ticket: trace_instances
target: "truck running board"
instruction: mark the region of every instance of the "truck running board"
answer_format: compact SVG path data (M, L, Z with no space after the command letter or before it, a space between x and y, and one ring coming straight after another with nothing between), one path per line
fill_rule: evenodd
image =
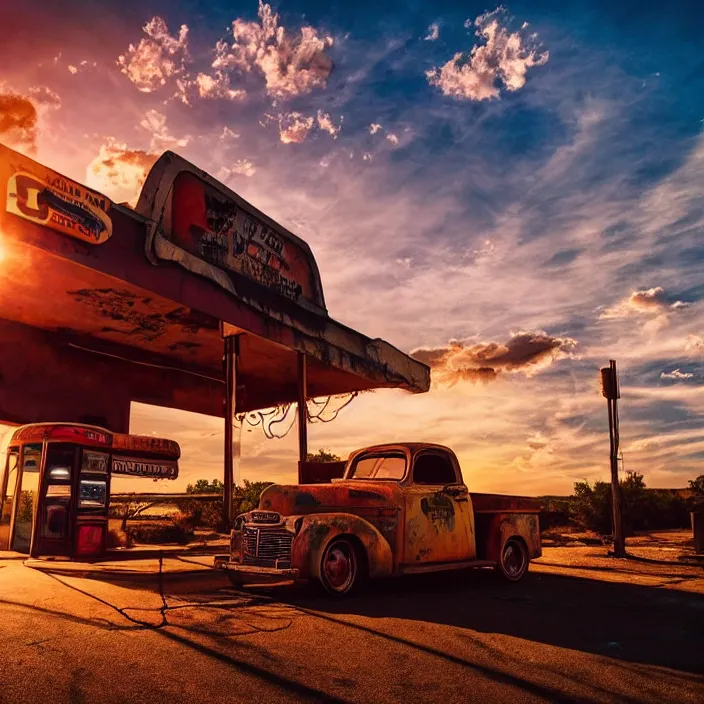
M495 567L497 562L488 560L469 560L460 562L444 563L433 563L401 565L399 570L403 574L412 574L473 568L480 568Z

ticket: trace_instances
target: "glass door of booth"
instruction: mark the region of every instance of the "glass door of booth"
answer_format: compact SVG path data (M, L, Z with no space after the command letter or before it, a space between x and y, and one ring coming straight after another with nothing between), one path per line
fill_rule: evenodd
M21 553L29 553L32 541L32 536L38 503L38 497L42 459L42 443L28 444L21 447L18 487L14 497L14 521L11 527L11 549Z
M0 487L0 550L9 550L10 546L10 533L12 521L14 514L14 497L16 493L19 473L19 448L10 448L8 452L1 486Z
M31 552L33 556L67 556L72 553L73 531L72 517L75 513L75 484L78 447L69 443L56 443L48 442L46 446L46 454L44 470L42 478L35 532L35 542Z

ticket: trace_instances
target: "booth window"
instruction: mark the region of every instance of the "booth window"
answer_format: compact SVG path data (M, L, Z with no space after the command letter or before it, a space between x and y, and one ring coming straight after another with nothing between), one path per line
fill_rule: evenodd
M55 483L55 481L70 481L72 474L75 458L75 446L55 443L50 443L47 449L46 470L50 483Z
M68 501L63 501L59 503L46 504L44 508L44 514L42 528L42 538L64 539L67 534L68 526Z
M39 472L40 470L42 450L43 447L41 443L36 444L28 444L23 447L23 460L22 467L24 472Z
M104 508L106 504L107 488L107 483L104 481L81 479L79 487L79 507L84 508Z
M19 457L19 450L13 450L9 452L8 456L4 481L4 500L0 512L0 526L10 526L13 500L16 487Z
M109 453L91 451L83 448L82 455L82 459L81 468L82 472L107 474L109 463Z

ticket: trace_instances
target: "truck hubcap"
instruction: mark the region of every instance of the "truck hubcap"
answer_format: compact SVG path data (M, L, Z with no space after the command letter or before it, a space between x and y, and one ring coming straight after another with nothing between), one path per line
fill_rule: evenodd
M344 591L349 587L354 578L356 563L354 552L350 545L342 543L331 547L327 553L323 568L326 580L331 587L337 591Z
M503 563L504 569L509 576L514 577L520 574L523 569L525 560L523 551L519 545L512 541L505 546L503 554Z

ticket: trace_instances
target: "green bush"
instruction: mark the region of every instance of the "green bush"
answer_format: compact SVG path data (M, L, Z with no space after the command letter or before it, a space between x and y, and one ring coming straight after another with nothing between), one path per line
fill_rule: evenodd
M625 477L619 481L622 495L624 531L627 536L637 531L643 531L676 528L686 528L689 524L688 506L687 501L676 493L665 490L648 490L641 474L634 472L627 472ZM585 481L575 483L570 508L572 519L583 528L604 535L611 535L613 531L612 522L612 499L610 482L596 481L593 486Z
M573 522L570 510L571 502L569 498L553 497L540 497L541 507L539 518L539 524L541 532L552 528L568 526Z
M193 525L189 516L178 514L169 521L163 522L141 522L128 526L126 532L129 539L132 543L153 544L167 544L171 543L186 544L194 537Z
M226 531L222 509L222 501L210 501L194 498L177 501L177 506L182 513L188 516L194 526L205 526L215 531ZM233 490L233 516L258 508L260 495L264 489L273 484L272 482L254 482L244 479L242 486L235 486ZM187 493L192 494L216 493L223 495L223 484L216 479L211 482L201 479L187 486Z
M340 457L333 453L321 448L315 453L307 453L307 462L322 463L338 462L342 460Z

